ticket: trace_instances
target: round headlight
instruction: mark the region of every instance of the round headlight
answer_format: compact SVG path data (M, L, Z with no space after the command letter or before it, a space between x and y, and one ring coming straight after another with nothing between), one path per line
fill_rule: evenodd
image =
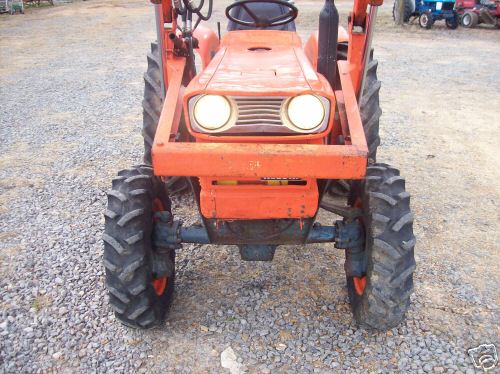
M200 126L208 130L216 130L224 126L229 120L231 116L231 105L227 99L223 96L217 95L204 95L199 98L195 104L193 113L196 121Z
M290 121L293 125L302 130L311 130L322 124L325 114L325 109L323 104L319 98L310 94L306 94L304 95L296 96L289 101L287 108L287 114Z

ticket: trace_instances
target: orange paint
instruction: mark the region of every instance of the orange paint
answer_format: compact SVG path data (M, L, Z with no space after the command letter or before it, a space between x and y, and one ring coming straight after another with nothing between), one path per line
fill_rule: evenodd
M306 185L263 185L246 183L240 183L236 185L214 185L215 178L200 178L201 191L200 198L201 211L204 217L209 218L232 219L263 219L286 218L306 218L313 217L316 213L318 202L318 190L316 181L312 179L308 180Z
M219 40L216 34L202 22L196 29L192 35L198 40L198 49L196 50L200 56L202 61L202 68L205 69L208 65L219 48Z
M184 87L181 80L187 63L184 57L174 56L170 39L165 36L164 64L168 87L152 150L154 173L160 176L187 176L199 178L201 187L200 202L202 214L208 218L235 219L306 218L314 216L318 208L319 197L317 179L361 179L365 175L367 159L367 146L356 98L362 71L363 47L366 40L365 33L353 33L353 23L366 18L366 8L369 0L355 0L354 13L348 31L339 28L339 41L349 41L348 61L338 62L341 87L335 93L323 76L316 71L318 47L316 32L309 38L304 49L298 35L294 32L271 30L250 30L226 32L220 43L214 33L203 25L199 26L194 35L198 40L203 70ZM330 103L329 120L324 131L313 134L265 135L234 135L206 134L194 131L190 124L188 103L191 97L202 94L213 94L231 96L290 97L306 93L325 97ZM302 178L306 184L263 183L261 178ZM182 141L176 138L182 113L190 138ZM335 144L338 134L343 134L345 144ZM340 115L335 119L337 110Z
M304 48L304 51L314 69L317 69L318 49L318 43L319 35L318 31L314 31L310 36ZM338 43L345 42L349 42L349 36L345 28L339 25L338 34Z
M362 276L364 277L353 277L353 282L356 293L360 296L364 293L364 290L366 286L366 276Z
M153 279L153 287L155 291L155 293L159 296L163 295L164 291L165 292L167 285L168 282L167 277L163 277L161 278L157 278Z

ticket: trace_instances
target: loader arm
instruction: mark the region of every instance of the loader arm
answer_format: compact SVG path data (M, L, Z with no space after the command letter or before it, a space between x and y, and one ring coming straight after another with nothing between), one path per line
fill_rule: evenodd
M348 30L349 38L348 54L347 58L350 66L352 82L359 102L359 99L362 95L366 73L366 69L370 53L374 25L375 23L377 7L383 4L383 0L355 0L352 11L349 16Z

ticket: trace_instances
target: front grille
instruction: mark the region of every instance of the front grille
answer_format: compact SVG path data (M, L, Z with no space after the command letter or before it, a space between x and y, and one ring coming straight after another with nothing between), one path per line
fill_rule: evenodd
M188 104L189 112L189 116L193 130L200 133L210 133L220 135L271 135L275 134L292 135L297 135L301 133L318 133L323 131L327 128L329 117L325 116L321 124L314 131L306 132L294 127L287 118L282 118L282 115L286 117L284 105L289 97L265 96L261 97L249 96L231 96L227 98L231 101L233 109L232 115L228 123L219 129L211 131L198 125L193 114L195 104L200 95L191 97ZM330 110L330 104L328 99L323 97L318 96L322 101L325 108L325 112L329 114Z
M282 127L283 125L281 117L281 108L285 98L283 97L232 97L237 106L238 113L235 126L261 126Z

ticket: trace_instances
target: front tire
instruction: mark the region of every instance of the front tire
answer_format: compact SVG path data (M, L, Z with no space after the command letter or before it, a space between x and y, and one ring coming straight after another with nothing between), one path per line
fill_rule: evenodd
M419 24L422 28L427 29L431 29L434 23L434 20L431 12L425 12L421 14L419 18Z
M106 285L109 292L109 301L118 319L127 326L138 328L148 328L161 324L173 297L175 274L175 253L173 249L169 251L160 251L152 244L152 234L155 211L170 211L170 203L165 186L161 179L154 176L152 168L148 166L138 166L131 169L121 171L113 181L112 188L108 193L108 205L105 213L104 248L104 265L106 272ZM160 275L157 269L163 269Z
M361 220L365 230L365 241L364 258L365 268L362 274L349 274L350 264L346 255L346 274L348 294L354 318L358 323L372 328L384 330L397 326L403 319L410 303L410 296L413 291L413 275L415 268L414 250L415 242L413 231L413 218L410 208L410 196L405 190L405 180L399 176L399 171L385 164L376 164L367 168L366 178L362 181L354 183L350 199L351 205L361 208L363 213Z

